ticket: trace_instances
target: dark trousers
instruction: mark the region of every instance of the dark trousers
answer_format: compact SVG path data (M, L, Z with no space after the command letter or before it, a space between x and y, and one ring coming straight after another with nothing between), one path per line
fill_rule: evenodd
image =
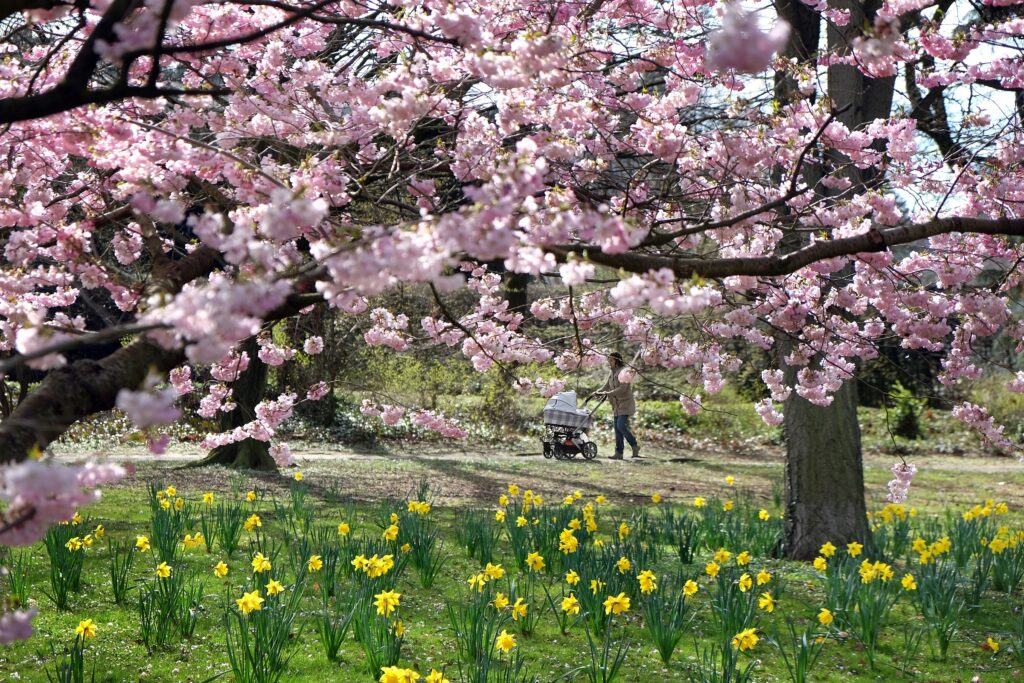
M637 443L636 439L629 427L629 415L619 415L614 417L615 449L615 454L622 454L624 449L624 439L632 447L636 447Z

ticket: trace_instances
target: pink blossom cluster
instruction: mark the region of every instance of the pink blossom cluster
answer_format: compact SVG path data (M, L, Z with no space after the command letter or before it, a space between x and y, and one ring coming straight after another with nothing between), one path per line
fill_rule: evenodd
M371 313L372 327L364 333L364 341L371 346L387 346L398 351L402 351L408 348L409 341L404 332L408 329L409 322L408 317L403 314L395 315L383 308L376 308Z
M157 375L150 374L140 390L120 390L116 399L116 407L125 413L135 426L143 430L153 426L173 423L181 417L181 411L175 404L179 394L173 385L160 389L156 388L160 380Z
M270 366L274 367L279 366L292 359L295 355L295 350L277 344L267 337L260 337L258 341L259 345L258 356L261 361Z
M710 36L708 47L707 65L709 69L726 70L730 69L746 73L757 73L764 70L769 64L774 54L784 48L790 32L789 24L780 20L767 32L761 31L755 13L743 11L739 2L731 2L726 7L722 21L722 27Z
M0 540L4 545L17 546L29 545L40 539L51 524L69 521L78 508L98 500L100 493L97 489L100 485L118 481L126 475L125 468L112 464L87 463L76 467L35 460L21 462L0 467L0 500L6 504L0 515L0 523L5 529L0 535Z
M319 381L310 386L307 390L306 399L312 401L318 401L330 392L330 386L324 381Z
M306 355L319 355L324 349L324 342L322 337L318 336L311 336L306 339L303 344L303 350Z
M26 610L16 610L4 612L0 612L0 645L6 645L19 640L26 640L31 637L33 630L32 620L38 615L38 609L34 607Z
M278 443L271 446L269 450L270 455L276 464L280 467L289 467L294 464L295 460L288 444L284 443Z
M1013 450L1013 444L1004 434L1005 427L996 423L994 419L985 408L970 402L964 402L953 406L952 413L954 417L977 430L987 443L997 448L1008 450Z
M906 501L911 481L917 471L916 465L908 464L904 462L898 462L890 469L895 478L888 482L887 487L889 492L886 498L887 501L893 503L902 503Z

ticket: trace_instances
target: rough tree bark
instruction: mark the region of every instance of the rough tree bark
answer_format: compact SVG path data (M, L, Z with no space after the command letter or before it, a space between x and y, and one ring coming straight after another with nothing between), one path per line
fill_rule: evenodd
M814 405L794 392L784 404L784 428L786 447L785 474L785 494L786 498L784 554L793 559L810 559L817 555L820 547L827 541L840 545L854 540L865 542L867 530L860 431L857 415L857 398L856 381L849 380L835 393L833 403L826 407Z
M220 427L222 431L228 431L244 425L255 418L254 408L263 398L267 386L268 366L257 357L259 347L256 338L252 337L242 345L242 350L249 355L250 360L247 368L232 385L232 400L237 404L234 410L222 414ZM238 468L271 471L277 468L276 464L269 454L269 443L248 438L242 441L215 447L204 459L191 464L195 466L217 464Z
M783 553L792 559L811 559L824 543L844 544L854 540L865 542L867 533L862 456L856 383L850 379L840 389L829 406L817 406L793 392L784 405L784 428L786 447L785 476L786 516ZM828 94L838 114L837 119L852 130L876 118L890 115L895 78L868 79L854 66L836 65L828 69ZM810 59L820 39L820 15L798 2L788 0L779 6L780 14L795 28L786 55L805 62ZM828 26L827 39L830 50L845 50L864 27L869 25L880 4L877 0L861 3L854 0L840 0L835 7L851 10L851 20L846 27ZM857 191L863 191L876 179L863 177L850 166L847 172ZM776 79L776 96L791 97L795 91L794 85L787 77ZM789 341L780 335L776 351L780 360L789 352ZM792 384L796 378L796 369L787 368L787 380ZM811 172L808 181L816 180L821 173L820 169ZM841 165L846 160L835 158L827 160Z

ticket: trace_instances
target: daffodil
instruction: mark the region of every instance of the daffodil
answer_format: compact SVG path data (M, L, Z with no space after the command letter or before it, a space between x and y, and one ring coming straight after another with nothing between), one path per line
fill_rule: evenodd
M254 573L263 573L271 570L272 566L270 560L261 553L257 552L254 556L251 565Z
M227 564L221 561L214 567L214 575L220 578L224 578L228 573L229 569Z
M293 476L294 476L294 480L297 482L301 482L303 479L303 473L300 471L296 471Z
M172 570L171 566L165 562L161 562L156 568L155 572L158 577L164 579L170 577Z
M75 634L83 638L92 638L96 637L97 631L97 627L92 619L85 619L80 621L75 630Z
M246 531L253 531L254 529L262 526L261 518L257 514L253 514L244 522L243 526Z
M243 593L242 597L236 600L237 607L242 613L247 615L254 611L261 611L264 600L260 595L259 590L247 593Z
M284 591L284 586L278 581L274 579L270 579L265 587L269 596L273 596L278 594Z
M543 570L545 566L545 560L537 551L527 554L526 563L532 571L539 572Z
M346 522L340 522L337 527L338 535L343 537L348 535L351 530L349 524Z
M620 574L624 574L630 570L632 565L629 559L625 557L621 557L615 564L615 568L616 567Z
M737 555L736 560L737 566L746 566L751 561L751 556L749 552L743 551Z
M507 632L507 630L503 629L496 639L495 644L496 648L500 650L504 653L507 653L516 647L516 641L514 635Z
M825 571L827 568L827 562L824 557L818 556L813 562L813 567L818 571Z
M861 553L863 549L863 545L855 541L852 541L846 545L849 557L854 558L858 557Z
M252 502L256 500L256 495L255 491L251 490L246 493L246 499L248 502Z
M323 561L320 555L313 554L308 560L307 563L307 570L310 572L317 572L323 568Z
M214 497L215 499L214 493L210 492L203 493L203 503L209 506L214 504Z
M525 618L527 614L528 604L524 602L522 598L517 598L511 609L511 613L514 621L517 621L521 618Z
M754 628L749 628L737 633L732 639L732 647L741 651L746 651L752 649L758 643L759 639Z
M579 574L574 570L569 570L565 576L565 580L568 585L574 586L578 584L580 580Z
M482 571L489 579L498 580L505 576L505 571L501 564L493 564L488 562Z
M758 586L764 585L770 582L772 578L772 574L767 571L762 569L756 576L756 582Z
M652 503L656 504L660 504L662 501L662 496L658 493L654 493L651 497Z
M151 546L148 537L140 535L141 536L137 536L135 548L141 552L145 552L150 550Z
M449 679L446 678L442 672L432 669L430 674L425 677L425 683L451 683Z
M642 593L649 594L657 589L656 576L651 570L644 570L638 574L637 579Z
M819 551L820 555L821 555L827 558L833 556L836 551L836 547L829 541L828 541L822 545Z
M501 592L496 592L495 597L492 603L496 610L502 610L510 604L509 600L505 594Z
M564 613L571 615L576 615L580 613L581 608L578 599L571 592L568 597L563 598L561 604L561 608Z
M389 617L400 605L400 600L401 594L394 591L384 591L374 596L377 610L377 614L382 616Z
M834 620L834 617L830 610L826 608L822 608L817 616L819 623L825 626L828 626L832 624Z
M696 581L692 580L687 580L684 585L682 590L685 597L691 597L697 593L699 589L699 586Z
M763 592L760 597L758 603L759 608L768 613L772 613L775 607L775 602L770 592Z
M760 509L758 515L759 519L762 521L768 521L771 517L771 515L767 509Z
M720 565L713 561L707 563L705 567L705 571L707 575L713 578L717 576L721 569Z
M901 580L901 584L903 588L907 591L913 591L917 589L917 585L914 576L910 573L906 573Z
M617 596L608 596L603 604L606 615L618 615L628 611L631 605L630 600L624 593L620 592Z
M392 542L396 540L399 533L399 529L398 525L394 523L387 527L382 534L382 538L387 541Z
M743 573L738 581L738 586L742 592L746 592L752 587L753 583L752 579L749 574Z
M477 573L469 577L467 582L471 589L475 589L479 592L483 592L485 584L487 583L487 578L485 574L481 573Z

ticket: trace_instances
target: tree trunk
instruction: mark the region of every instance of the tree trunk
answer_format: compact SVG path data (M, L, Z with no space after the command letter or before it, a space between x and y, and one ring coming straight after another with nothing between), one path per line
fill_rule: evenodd
M504 282L504 295L509 303L509 311L521 313L525 316L529 316L528 286L530 279L530 275L523 273L507 273L503 276Z
M785 470L786 505L784 551L786 556L793 559L810 559L817 556L820 546L829 541L838 546L853 541L865 542L867 531L860 432L856 411L857 407L856 383L850 380L835 393L833 403L827 407L814 405L794 392L786 402L784 427L787 447Z
M844 383L829 406L816 406L793 392L784 405L786 446L785 487L786 500L784 554L791 559L812 559L826 541L840 546L851 541L866 542L867 526L856 382L851 379ZM875 118L888 116L891 108L895 78L870 79L853 66L834 65L828 69L828 94L838 112L837 119L854 131ZM780 15L794 27L785 56L803 62L812 60L820 38L820 16L799 2L784 0L777 4ZM829 26L827 36L829 50L846 51L852 40L873 20L880 2L875 0L862 4L853 0L835 0L835 7L851 10L851 20L846 27ZM861 193L876 179L864 177L845 159L830 155L829 162L846 167L845 173ZM777 73L775 87L777 100L787 103L800 95L790 77ZM816 164L808 164L803 177L821 196L828 191L816 185L825 170ZM791 340L780 335L776 340L776 349L780 362L788 353ZM796 368L785 368L787 383L795 385ZM791 239L782 247L786 252L803 245ZM837 278L850 277L852 271L836 274Z
M264 397L268 376L268 366L257 357L259 347L255 337L251 337L241 347L250 357L249 365L232 384L232 399L236 404L235 410L222 414L220 427L222 431L230 431L251 421L255 416L255 407ZM269 454L269 443L249 438L244 440L216 447L205 458L192 464L198 466L217 464L235 468L274 471L278 467Z

